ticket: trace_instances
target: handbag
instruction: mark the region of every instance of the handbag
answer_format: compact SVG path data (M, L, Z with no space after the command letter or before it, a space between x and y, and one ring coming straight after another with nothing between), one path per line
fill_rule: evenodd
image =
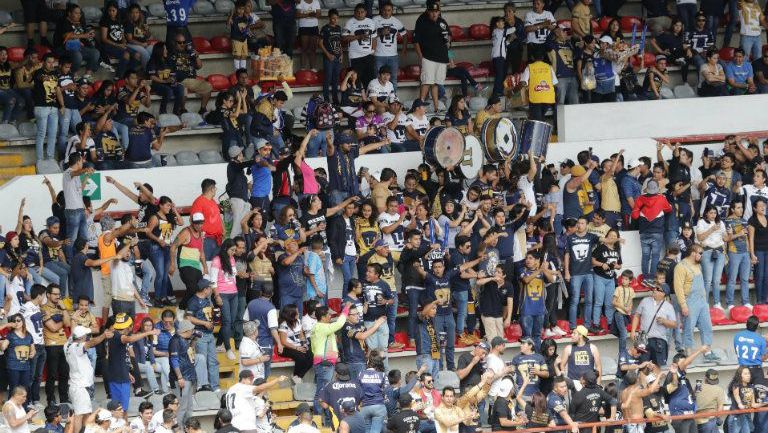
M636 334L634 344L637 345L641 345L648 346L648 333L650 329L655 321L662 307L666 301L664 298L661 303L657 309L649 325L645 330L641 330Z

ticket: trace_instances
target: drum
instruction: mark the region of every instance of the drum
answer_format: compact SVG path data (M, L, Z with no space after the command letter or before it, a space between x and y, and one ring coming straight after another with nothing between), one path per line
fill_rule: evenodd
M490 162L502 162L508 157L514 157L518 154L517 138L517 131L512 121L507 118L486 119L481 129L480 139L483 145L486 157Z
M465 145L464 158L459 167L461 171L466 179L472 179L476 178L481 168L485 161L482 144L480 142L474 135L467 135L465 138Z
M527 154L532 149L534 157L546 157L547 150L549 143L552 130L552 125L546 122L531 120L525 120L522 125L522 129L520 139L520 154Z
M428 130L426 134L424 146L424 158L428 164L444 168L456 166L461 163L464 157L465 147L465 142L464 137L458 129L450 127L437 126Z

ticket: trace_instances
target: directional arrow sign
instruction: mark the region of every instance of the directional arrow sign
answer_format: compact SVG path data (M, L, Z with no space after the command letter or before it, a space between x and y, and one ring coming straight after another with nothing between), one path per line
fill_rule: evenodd
M88 176L83 188L83 195L90 198L93 201L101 200L101 177L100 173L94 173ZM81 179L86 178L86 175L81 175Z

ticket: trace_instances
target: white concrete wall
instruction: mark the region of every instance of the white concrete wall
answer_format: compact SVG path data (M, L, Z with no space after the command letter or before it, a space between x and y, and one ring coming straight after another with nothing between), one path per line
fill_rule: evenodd
M605 140L609 139L675 136L698 134L710 134L766 130L766 111L768 104L768 95L751 95L713 98L696 98L671 100L572 105L558 107L558 136L561 141Z

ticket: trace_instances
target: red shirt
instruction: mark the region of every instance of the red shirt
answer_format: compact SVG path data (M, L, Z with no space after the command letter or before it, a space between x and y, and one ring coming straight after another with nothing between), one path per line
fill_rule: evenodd
M214 200L205 197L201 195L195 199L190 210L190 215L199 212L203 214L205 219L202 229L206 236L210 238L215 238L218 244L221 244L223 237L223 223L218 205Z

